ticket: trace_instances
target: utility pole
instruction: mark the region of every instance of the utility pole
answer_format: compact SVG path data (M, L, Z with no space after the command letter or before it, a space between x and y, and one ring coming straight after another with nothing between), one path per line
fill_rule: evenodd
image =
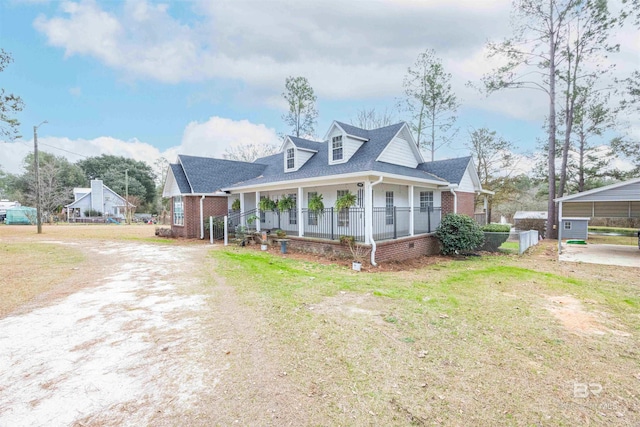
M129 169L125 170L125 205L126 219L126 223L129 224L131 223L129 214L128 187L128 170Z
M41 194L39 174L39 160L38 149L37 134L37 130L42 124L48 123L46 120L38 125L33 127L34 135L34 166L35 170L36 192L36 209L37 211L36 216L37 230L37 234L42 234L42 217L41 198Z

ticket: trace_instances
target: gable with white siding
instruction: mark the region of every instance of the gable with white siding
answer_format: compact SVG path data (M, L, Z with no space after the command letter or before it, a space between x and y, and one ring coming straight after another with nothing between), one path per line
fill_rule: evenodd
M412 168L416 168L418 164L424 162L413 138L408 130L407 126L404 126L393 139L389 143L376 160L379 161Z

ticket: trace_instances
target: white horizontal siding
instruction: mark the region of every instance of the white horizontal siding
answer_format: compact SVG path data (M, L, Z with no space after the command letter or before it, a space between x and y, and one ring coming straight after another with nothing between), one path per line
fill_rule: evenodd
M417 167L418 163L409 141L399 137L395 137L387 146L379 156L378 161L414 168Z
M298 169L304 165L313 155L315 153L307 151L297 150L296 151L296 159L295 157L296 163L296 169Z
M459 185L458 191L471 192L472 194L476 190L472 179L471 176L469 169L470 166L467 166L467 167Z

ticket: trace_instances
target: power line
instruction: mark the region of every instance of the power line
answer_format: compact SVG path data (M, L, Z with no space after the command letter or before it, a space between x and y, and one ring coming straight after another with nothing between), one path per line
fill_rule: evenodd
M40 142L40 145L44 145L58 150L66 152L72 154L80 156L86 158L90 157L79 153L78 153L64 149Z

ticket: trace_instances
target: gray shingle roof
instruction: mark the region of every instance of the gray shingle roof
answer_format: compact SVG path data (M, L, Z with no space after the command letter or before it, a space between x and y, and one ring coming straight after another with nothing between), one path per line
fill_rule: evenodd
M178 164L170 164L171 169L181 194L191 193L191 189L188 181L184 172L182 165Z
M417 168L441 178L452 184L460 184L469 163L473 158L470 156L422 163Z
M380 129L371 130L371 131L363 129L344 123L336 121L336 122L347 134L355 136L366 139L369 139L369 132L374 132ZM394 126L396 125L391 125Z
M371 130L361 129L336 121L348 134L367 139L346 163L329 165L327 142L318 142L290 136L296 146L317 151L299 170L285 173L283 153L278 153L258 159L252 163L192 156L180 155L178 164L171 165L175 177L181 192L185 194L191 193L206 194L226 189L312 178L316 178L361 172L385 173L440 182L443 186L448 183L459 184L471 159L467 157L423 163L413 168L381 162L375 160L405 123L400 123Z
M305 139L292 136L288 136L291 140L296 146L297 147L317 151L321 148L321 143L316 141L313 141Z
M204 194L213 193L238 182L259 176L266 167L261 164L235 161L202 157L183 155L179 155L179 165L172 165L172 168L182 194L189 193ZM184 180L188 181L187 188L183 187L184 183L182 177L178 178L180 171L176 172L177 168L181 169Z
M446 185L444 180L419 168L413 168L375 161L375 160L405 123L396 124L373 130L366 130L360 129L359 135L367 139L350 159L345 163L333 165L329 165L327 142L312 142L320 147L317 152L297 171L285 173L283 165L282 152L266 157L258 159L255 162L267 165L261 176L246 181L229 187L230 188L248 186L299 179L313 178L359 172L382 172L401 175L409 177L439 181Z

